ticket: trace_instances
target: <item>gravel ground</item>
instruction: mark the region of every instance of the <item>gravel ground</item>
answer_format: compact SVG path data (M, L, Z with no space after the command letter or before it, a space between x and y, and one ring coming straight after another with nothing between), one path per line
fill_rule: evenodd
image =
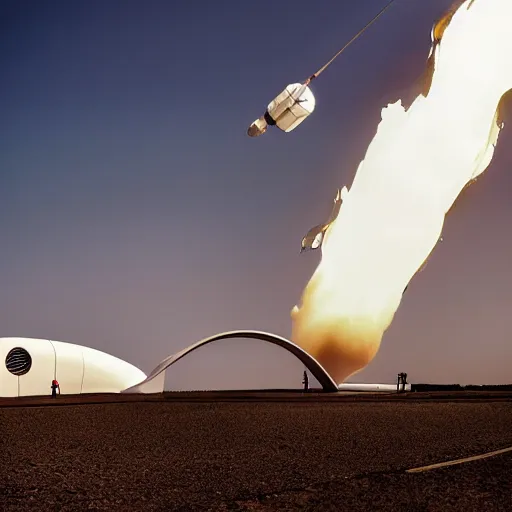
M512 402L504 400L491 402L481 400L436 402L432 400L315 401L310 398L291 401L211 402L162 401L31 407L0 407L0 511L49 510L318 510L471 511L512 510L512 453L462 465L416 474L405 474L406 469L512 446Z

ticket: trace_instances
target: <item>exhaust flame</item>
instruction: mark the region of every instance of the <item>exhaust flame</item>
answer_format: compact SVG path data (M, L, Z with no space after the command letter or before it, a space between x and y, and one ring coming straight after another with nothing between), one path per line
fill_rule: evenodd
M445 216L464 187L484 171L491 162L501 126L497 125L499 101L512 86L512 0L466 0L457 10L445 28L441 42L433 49L434 69L429 91L417 97L407 112L399 101L382 109L382 118L337 217L325 235L320 263L304 291L300 308L296 305L292 311L292 340L317 359L338 383L365 367L376 355L384 333L391 323L401 301L403 291L433 250L441 236Z

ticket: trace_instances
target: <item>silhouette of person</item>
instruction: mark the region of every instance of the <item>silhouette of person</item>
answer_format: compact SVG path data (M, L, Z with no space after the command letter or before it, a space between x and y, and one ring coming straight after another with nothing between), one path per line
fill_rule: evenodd
M304 371L303 376L303 380L302 382L304 386L304 391L308 391L309 389L309 381L307 371Z

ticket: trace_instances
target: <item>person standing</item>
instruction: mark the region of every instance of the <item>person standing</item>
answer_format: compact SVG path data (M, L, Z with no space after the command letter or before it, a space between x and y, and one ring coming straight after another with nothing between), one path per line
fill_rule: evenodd
M309 389L309 381L307 371L305 370L303 374L303 380L302 382L304 386L304 390L306 393Z

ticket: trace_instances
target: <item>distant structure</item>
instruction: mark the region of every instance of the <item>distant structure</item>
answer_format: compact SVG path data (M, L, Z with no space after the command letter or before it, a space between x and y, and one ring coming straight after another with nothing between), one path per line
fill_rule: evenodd
M407 373L398 373L397 380L397 392L404 392L406 391L407 381Z
M97 393L116 393L145 379L146 375L136 367L118 358L91 348L68 343L44 339L20 338L0 338L0 396L7 397L50 395L49 383L56 384L66 394Z
M395 384L364 383L357 383L345 382L338 385L338 391L355 392L373 392L397 393L397 385ZM411 391L411 384L405 384L405 391Z

